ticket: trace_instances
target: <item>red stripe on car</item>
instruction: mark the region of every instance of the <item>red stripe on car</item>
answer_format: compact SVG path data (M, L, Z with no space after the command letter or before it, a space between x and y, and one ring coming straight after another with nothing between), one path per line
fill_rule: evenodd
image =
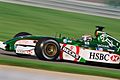
M80 49L80 47L78 46L76 46L76 54L79 55ZM74 61L77 62L77 58L76 57Z
M61 50L60 55L60 60L64 59L63 58L63 52L65 51ZM63 44L62 48L66 46L68 44Z

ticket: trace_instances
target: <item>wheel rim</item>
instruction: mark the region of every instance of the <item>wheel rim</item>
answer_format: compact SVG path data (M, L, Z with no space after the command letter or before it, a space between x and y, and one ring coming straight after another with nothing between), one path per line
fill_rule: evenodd
M57 46L54 44L52 43L48 43L50 44L47 44L43 47L45 48L44 51L46 56L52 57L56 55L57 51Z

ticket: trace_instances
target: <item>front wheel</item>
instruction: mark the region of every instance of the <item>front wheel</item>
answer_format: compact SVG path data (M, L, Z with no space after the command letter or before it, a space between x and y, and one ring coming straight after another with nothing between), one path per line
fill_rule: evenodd
M60 53L60 46L58 42L54 39L50 38L43 38L39 39L37 43L35 48L35 52L38 58L44 60L56 60L58 57Z

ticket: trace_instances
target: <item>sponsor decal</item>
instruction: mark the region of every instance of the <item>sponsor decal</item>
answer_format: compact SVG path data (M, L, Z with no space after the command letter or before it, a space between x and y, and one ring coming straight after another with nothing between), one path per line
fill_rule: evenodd
M30 40L21 40L16 42L19 44L25 44L32 43L28 41Z
M115 62L119 60L120 58L120 56L118 55L113 55L109 58L114 62Z
M120 51L120 46L117 51L117 52Z
M60 59L63 59L63 50L61 49L60 55ZM62 45L61 43L61 48L62 46L64 47L68 44L64 44Z
M37 40L18 40L18 42L17 40L15 44L27 45L31 45L35 46L37 42Z
M32 50L27 50L26 53L31 54L33 53Z
M104 47L109 48L109 46L107 45L99 44L96 46L100 47Z
M96 50L103 51L103 48L101 48L97 47Z
M66 53L75 58L78 60L80 59L80 56L75 53L75 52L70 49L66 47L63 47L62 50Z
M102 60L108 61L110 56L109 54L105 54L101 53L90 52L90 55L89 59Z
M70 50L73 50L74 47L72 46L71 45Z
M102 42L106 42L110 45L108 46L112 46L110 47L114 46L113 41L114 40L110 40L111 37L110 36L106 34L102 34L100 37L100 38Z
M79 55L80 50L79 46L76 46L76 55ZM78 59L76 57L74 61L77 62Z
M67 39L63 39L63 42L66 43L72 43L72 40Z
M119 64L120 62L120 55L112 53L101 51L92 50L84 49L86 50L81 50L82 57L86 59L84 60L90 61L99 62L106 63Z
M24 54L28 54L32 55L36 54L34 52L34 48L36 47L30 47L26 46L28 47L20 46L16 46L16 53Z
M28 54L32 55L33 54L33 50L16 50L16 53L24 54Z
M101 36L100 34L100 38L102 42L105 42L107 34L106 36L106 34L102 34Z

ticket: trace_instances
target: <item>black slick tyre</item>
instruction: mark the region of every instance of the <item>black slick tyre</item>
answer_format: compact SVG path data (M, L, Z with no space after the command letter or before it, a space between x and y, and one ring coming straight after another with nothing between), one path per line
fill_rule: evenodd
M16 34L13 38L14 38L22 36L26 36L33 35L27 32L20 32ZM20 57L23 56L30 56L26 54L15 53L18 54L16 55Z
M14 38L22 36L26 36L33 35L27 32L19 32L21 33L17 33L13 38Z
M56 60L58 57L60 53L60 45L59 44L55 39L46 37L44 38L39 39L37 43L36 42L35 53L39 59L44 60Z

